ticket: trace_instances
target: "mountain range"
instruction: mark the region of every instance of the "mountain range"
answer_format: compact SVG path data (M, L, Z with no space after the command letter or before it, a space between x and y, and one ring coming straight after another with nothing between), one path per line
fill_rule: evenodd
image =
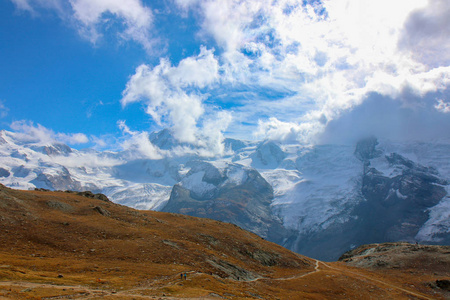
M135 208L178 213L215 219L235 224L298 253L322 260L335 260L344 252L363 244L400 241L440 244L450 244L450 143L441 141L427 142L395 142L368 137L352 145L323 145L307 146L295 144L282 144L272 141L244 141L233 139L224 139L225 153L219 156L204 155L192 145L179 143L167 129L148 135L149 142L163 153L162 157L154 158L133 150L115 151L77 150L56 142L44 142L35 137L7 131L0 131L0 182L6 186L24 190L35 189L89 191L106 194L113 202Z

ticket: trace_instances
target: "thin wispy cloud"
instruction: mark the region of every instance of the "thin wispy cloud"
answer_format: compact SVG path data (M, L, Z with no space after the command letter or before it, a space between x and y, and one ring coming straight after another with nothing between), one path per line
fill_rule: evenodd
M17 133L15 137L18 137L21 142L34 143L42 145L49 145L58 142L62 143L66 143L70 145L85 144L89 142L89 138L85 134L81 133L57 133L52 130L45 127L40 124L36 124L36 125L31 122L25 121L15 121L10 125L11 129Z
M154 19L153 13L151 9L143 4L141 0L129 0L125 1L117 0L70 0L66 1L62 0L11 0L19 10L24 10L34 15L38 15L40 10L44 9L56 11L61 18L67 23L71 23L75 27L79 34L95 44L102 38L103 34L109 30L113 30L118 39L126 41L130 40L140 44L149 53L153 51L156 39L151 33Z

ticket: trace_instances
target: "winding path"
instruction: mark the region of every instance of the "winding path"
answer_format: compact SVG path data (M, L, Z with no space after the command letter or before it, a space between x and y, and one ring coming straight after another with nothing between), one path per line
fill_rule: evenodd
M83 299L89 299L107 296L111 297L118 296L126 296L135 298L148 299L151 297L132 293L146 288L137 288L129 290L114 292L116 291L96 289L83 286L55 285L51 284L10 281L0 281L0 286L14 286L27 289L40 288L49 288L63 290L73 292L70 296L74 298L83 297ZM427 296L398 286L379 279L372 278L363 274L346 269L332 266L324 262L315 259L315 267L312 271L302 274L296 276L275 278L261 277L252 280L244 281L247 282L252 282L260 280L281 281L294 280L306 277L316 273L325 271L325 269L321 268L321 264L325 267L331 270L337 271L342 275L347 275L350 277L362 278L366 280L378 283L385 286L408 294L421 299L431 300L434 299ZM52 297L47 298L49 299L60 299L67 298L70 294ZM163 297L166 299L171 299L171 297ZM193 270L188 273L195 273ZM45 297L41 299L46 299Z
M396 285L391 284L385 281L372 278L369 277L360 273L357 273L349 270L332 267L326 263L322 262L323 265L330 269L338 271L342 273L348 273L353 275L354 276L363 278L367 280L376 282L386 286L403 292L412 295L421 299L433 300L435 298L431 298L425 295L414 292L410 290L405 289Z

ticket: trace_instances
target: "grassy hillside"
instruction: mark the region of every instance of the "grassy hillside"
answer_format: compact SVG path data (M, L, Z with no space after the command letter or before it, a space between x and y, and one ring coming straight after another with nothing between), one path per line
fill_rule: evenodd
M233 225L211 220L166 213L147 211L139 211L112 203L105 198L90 194L80 195L73 193L41 191L19 191L0 186L0 299L99 299L103 298L116 299L343 299L379 298L408 299L413 296L420 299L443 298L445 295L426 285L412 287L406 274L400 281L390 275L350 267L342 263L323 263L294 253Z

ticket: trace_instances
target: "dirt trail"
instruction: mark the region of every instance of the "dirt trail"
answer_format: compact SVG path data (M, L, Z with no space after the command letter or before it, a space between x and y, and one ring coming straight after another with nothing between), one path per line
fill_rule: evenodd
M379 283L386 286L403 292L419 298L422 299L432 300L434 299L422 294L414 292L392 284L385 281L369 277L360 273L354 272L347 269L333 267L324 262L321 262L323 265L330 269L338 271L342 273L352 274L353 275L357 277L363 278L367 280Z
M333 267L326 263L315 259L316 262L314 270L300 275L282 278L271 278L261 277L250 281L264 280L281 281L289 280L293 280L305 277L313 274L319 272L326 270L320 268L320 263L327 268L337 271L341 273L341 275L345 275L349 276L350 274L357 277L361 278L381 284L388 287L408 294L419 298L420 299L425 299L430 300L434 299L425 295L409 290L403 288L392 284L385 281L369 277L360 273L355 272L344 268L339 268Z
M74 292L70 295L72 299L82 298L85 299L96 299L107 296L111 298L120 297L131 297L137 299L154 299L154 296L148 296L136 294L139 290L146 290L147 288L142 287L123 291L105 290L81 286L59 285L39 283L8 281L0 282L0 286L27 288L31 289L40 288L56 289ZM417 298L430 300L434 299L427 296L398 286L385 281L373 278L358 272L352 271L344 267L336 267L315 259L315 267L312 271L298 275L289 277L274 278L262 277L244 282L252 282L261 280L280 281L294 280L306 277L319 272L327 272L327 269L339 272L341 276L355 277L360 279L362 278L408 294ZM58 299L67 298L67 294L66 296L60 296L50 297L47 299ZM176 280L166 284L166 286L173 285L180 280ZM182 299L163 296L162 299ZM202 298L188 298L191 299L209 299L202 296ZM193 271L189 271L190 275L195 275Z

